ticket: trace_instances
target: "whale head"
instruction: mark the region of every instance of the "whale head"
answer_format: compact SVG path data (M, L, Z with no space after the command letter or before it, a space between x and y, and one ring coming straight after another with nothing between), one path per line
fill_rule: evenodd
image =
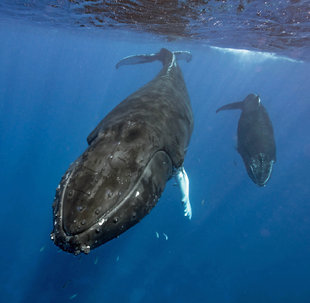
M269 158L265 153L259 153L254 156L250 158L250 159L246 164L246 166L248 174L255 184L256 184L261 187L264 187L268 181L271 175L272 170L273 168L274 160Z
M53 207L54 227L51 237L55 244L65 251L72 253L76 255L82 252L87 254L92 249L116 237L140 221L156 204L165 186L166 182L172 173L172 164L169 156L163 151L158 149L147 140L148 134L141 123L126 123L122 127L116 126L112 129L101 134L69 168L63 177L57 189Z

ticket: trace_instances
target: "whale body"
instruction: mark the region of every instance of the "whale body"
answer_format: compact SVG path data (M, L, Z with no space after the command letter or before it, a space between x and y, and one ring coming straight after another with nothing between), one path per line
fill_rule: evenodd
M256 185L261 186L265 186L270 178L273 169L273 165L276 161L276 148L272 124L268 114L258 95L254 94L250 94L241 102L237 102L225 105L219 108L216 112L224 110L240 109L242 112L238 124L238 144L237 149L242 158L249 176Z
M145 63L160 60L164 66L156 77L137 91L129 96L112 110L97 126L87 138L88 147L81 156L72 163L62 178L57 189L53 205L53 216L54 226L51 237L55 244L65 251L75 254L88 253L93 249L118 236L140 221L155 205L159 199L165 187L167 180L176 175L180 180L187 181L187 177L183 167L184 158L189 143L193 128L193 116L190 101L182 73L177 63L177 59L184 59L190 62L191 56L189 52L171 52L166 49L162 49L159 53L148 55L141 55L126 57L117 64L117 68L124 65ZM187 190L182 201L184 208L185 215L191 217L191 211Z

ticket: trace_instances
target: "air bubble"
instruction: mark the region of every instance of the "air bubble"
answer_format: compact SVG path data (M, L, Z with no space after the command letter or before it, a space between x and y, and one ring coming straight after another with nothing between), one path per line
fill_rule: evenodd
M95 211L95 215L96 213L97 215L100 213L99 209L96 209Z
M82 225L85 225L86 221L84 218L81 222Z
M113 220L114 223L117 223L119 219L117 218L119 217L115 217Z

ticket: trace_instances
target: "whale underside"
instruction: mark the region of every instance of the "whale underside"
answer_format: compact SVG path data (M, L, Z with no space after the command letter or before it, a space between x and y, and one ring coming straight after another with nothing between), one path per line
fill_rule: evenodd
M184 174L183 165L186 150L189 143L193 127L193 117L189 98L182 73L177 63L177 58L189 61L191 57L188 52L171 52L163 48L158 54L132 56L125 58L117 64L117 68L123 65L145 63L160 60L163 64L161 71L154 79L132 94L113 109L98 125L87 138L89 146L79 158L73 162L62 178L57 190L53 205L54 227L51 237L55 244L67 252L78 254L82 252L87 253L92 249L116 237L140 221L155 206L163 191L167 181L175 174Z

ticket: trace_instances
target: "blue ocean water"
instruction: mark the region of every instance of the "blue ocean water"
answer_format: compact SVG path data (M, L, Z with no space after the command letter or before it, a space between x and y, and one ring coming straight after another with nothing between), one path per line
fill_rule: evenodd
M202 43L162 42L129 33L121 33L118 39L109 33L87 32L6 21L0 27L0 155L1 213L0 302L271 302L310 302L310 176L309 63L295 61L266 54L239 52L210 48ZM56 187L67 168L87 147L86 137L103 117L122 100L155 76L161 67L160 63L130 66L115 70L115 64L125 56L158 51L162 46L174 50L191 50L193 57L191 63L180 62L191 100L195 119L195 127L185 162L185 167L190 179L190 191L193 214L191 221L184 217L178 188L170 181L156 207L138 224L119 237L92 251L89 255L76 256L60 251L51 241L49 235L52 229L52 204ZM277 159L271 179L265 188L259 188L249 179L240 157L235 148L239 111L229 111L216 115L215 110L223 104L241 100L251 92L258 93L273 122L277 147Z

